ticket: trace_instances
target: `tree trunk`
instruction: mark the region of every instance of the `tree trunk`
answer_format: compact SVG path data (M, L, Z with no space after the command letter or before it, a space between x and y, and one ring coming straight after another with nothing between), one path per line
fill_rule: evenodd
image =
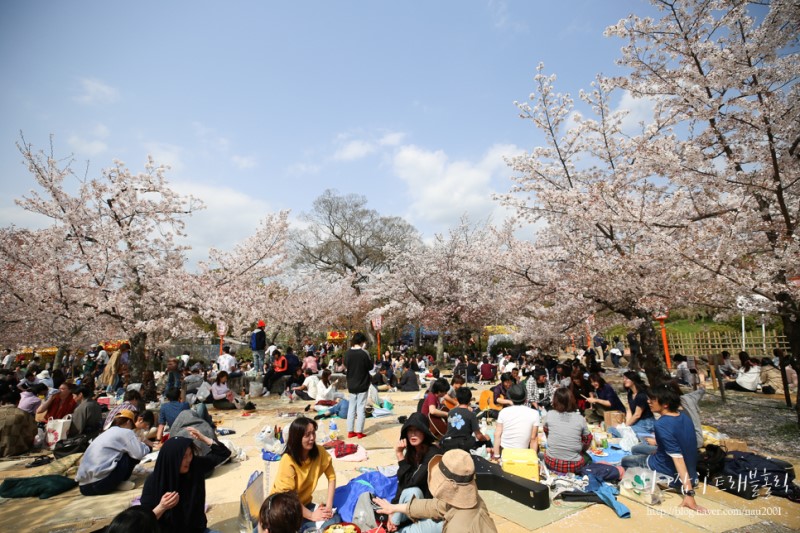
M782 301L779 294L779 300L784 307L781 316L785 335L789 344L789 349L791 357L793 361L792 367L797 371L800 366L797 359L800 355L800 326L794 318L794 313L786 313L787 308L796 310L796 306L789 295ZM800 387L798 387L797 397L795 403L795 408L797 415L797 419L798 427L800 427Z
M147 332L138 332L130 337L130 343L131 347L129 357L129 372L130 376L129 383L142 383L143 372L146 368L145 352L145 348L147 340Z
M664 352L658 336L649 315L640 316L643 320L637 329L640 338L641 346L641 365L647 375L649 386L654 386L663 382L668 376L664 363Z
M65 353L67 348L63 345L59 345L53 363L53 371L61 367L61 362Z
M436 349L436 360L440 365L444 365L444 356L443 358L444 350L444 334L441 329L437 338Z
M295 344L298 349L299 350L302 345L303 323L295 323L293 326L293 332L294 336Z

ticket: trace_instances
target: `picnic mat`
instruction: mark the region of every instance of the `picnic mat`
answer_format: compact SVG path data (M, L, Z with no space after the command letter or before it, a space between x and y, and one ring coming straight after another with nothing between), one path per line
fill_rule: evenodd
M528 530L535 530L578 512L592 504L580 502L564 502L559 500L553 501L548 509L539 511L510 499L496 492L480 490L480 494L492 514L498 515ZM498 524L498 531L503 531L502 526Z
M601 462L615 465L619 465L623 457L631 454L622 450L614 448L610 446L603 451L608 454L606 456L597 456L590 453L588 454L592 461L596 463L600 463Z

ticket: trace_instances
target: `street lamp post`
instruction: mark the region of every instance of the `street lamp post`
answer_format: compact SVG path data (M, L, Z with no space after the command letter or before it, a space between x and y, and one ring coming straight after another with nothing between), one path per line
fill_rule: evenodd
M671 361L667 338L666 330L665 325L665 321L668 317L668 312L665 312L654 317L654 318L659 321L661 329L662 340L665 357L666 361L667 369L671 369Z
M227 323L221 320L218 320L216 325L217 327L217 332L220 339L219 355L223 355L223 349L224 337L227 332L228 328Z

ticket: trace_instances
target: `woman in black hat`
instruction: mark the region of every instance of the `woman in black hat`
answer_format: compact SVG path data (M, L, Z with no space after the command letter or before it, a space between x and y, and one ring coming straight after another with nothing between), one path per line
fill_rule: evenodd
M440 449L434 444L435 439L428 427L428 422L425 416L417 412L409 416L402 427L400 439L395 448L399 468L397 473L398 481L398 489L392 503L407 503L412 497L419 498L431 498L431 493L428 486L428 464L433 457L441 453ZM405 514L395 513L390 516L388 527L389 531L403 531L413 523ZM430 526L436 526L429 519L423 522L431 522Z

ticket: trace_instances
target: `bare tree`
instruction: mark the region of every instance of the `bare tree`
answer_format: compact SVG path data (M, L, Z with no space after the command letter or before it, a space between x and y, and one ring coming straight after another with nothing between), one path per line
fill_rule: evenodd
M340 195L336 190L328 189L314 201L312 212L303 214L303 219L309 224L308 228L295 239L298 252L298 260L323 272L334 274L341 278L348 278L356 295L360 295L371 274L385 270L390 259L389 250L400 253L419 241L419 235L416 229L400 217L383 216L373 209L368 208L366 196L356 194Z

